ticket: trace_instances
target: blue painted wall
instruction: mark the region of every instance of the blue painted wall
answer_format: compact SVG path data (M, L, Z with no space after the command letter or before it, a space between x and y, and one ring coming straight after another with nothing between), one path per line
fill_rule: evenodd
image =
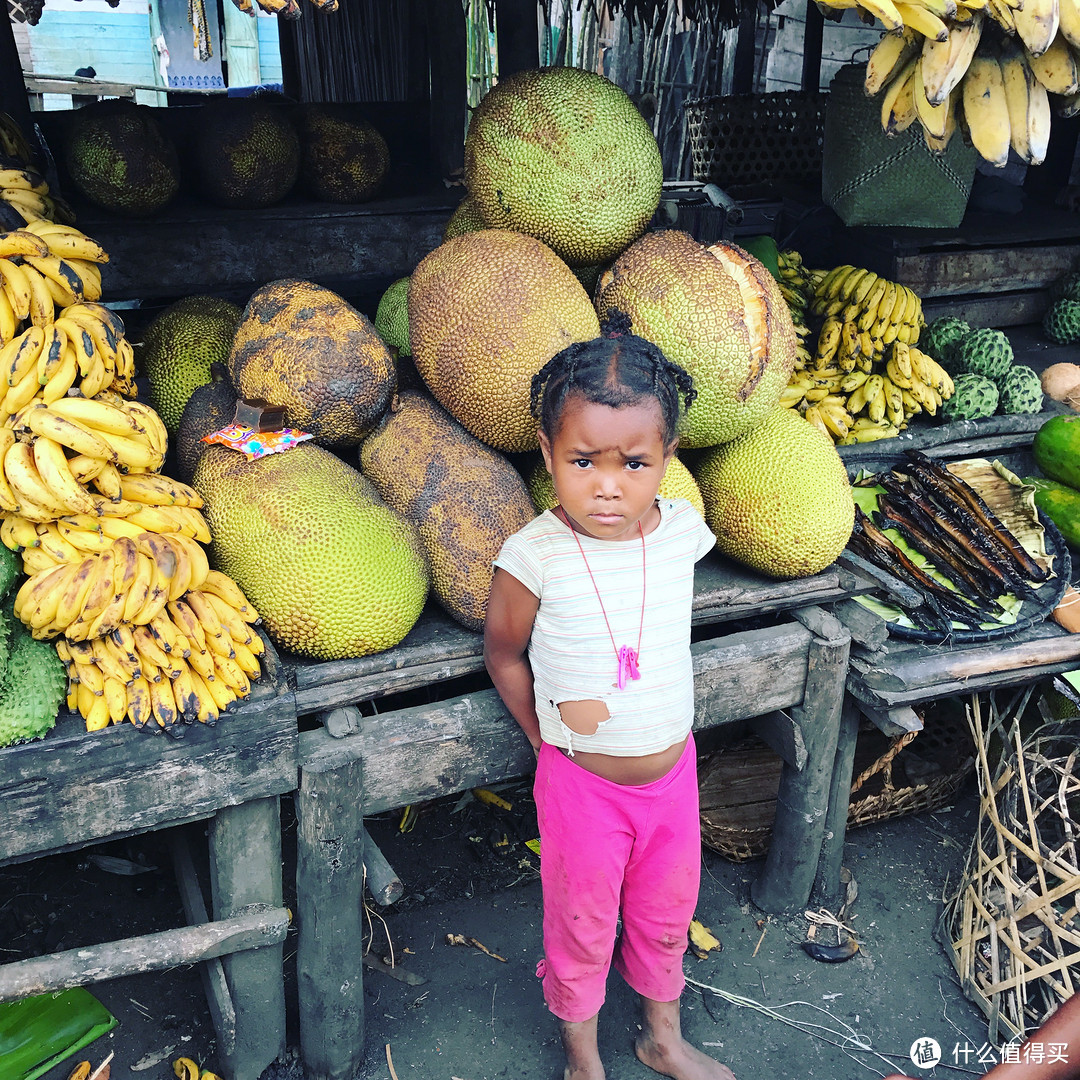
M55 10L46 5L40 22L29 31L35 73L50 75L72 75L79 67L92 66L101 80L153 84L154 74L148 15L116 11L107 13Z

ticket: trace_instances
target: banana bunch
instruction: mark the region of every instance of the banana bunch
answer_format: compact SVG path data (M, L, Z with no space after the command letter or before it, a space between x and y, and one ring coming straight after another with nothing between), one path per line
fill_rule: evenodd
M164 425L156 413L146 405L116 396L115 402L67 395L51 403L35 400L10 417L8 425L0 426L0 510L37 522L47 522L78 515L119 518L149 511L147 506L121 496L123 473L157 472L164 460L167 442Z
M882 370L875 372L863 366L845 371L838 367L797 372L782 395L780 405L800 411L803 416L841 446L897 436L912 417L922 411L934 416L942 401L953 394L952 378L930 356L896 338L885 350Z
M13 166L7 163L20 159L0 156L0 204L6 210L1 219L7 225L30 224L42 219L69 225L74 224L74 215L65 201L50 194L50 188L44 177L28 164Z
M97 637L75 641L65 638L57 642L58 655L68 667L68 707L82 715L90 732L127 719L139 729L153 721L157 728L167 729L181 721L213 723L233 702L249 695L252 680L260 678L263 641L251 627L260 619L236 584L225 575L211 570L200 588L168 602L146 623L122 625Z
M33 158L33 150L24 135L20 127L8 113L0 111L0 156L14 159L29 165Z
M254 5L252 0L233 0L234 5L242 12L252 16L256 15L255 4L266 13L278 15L291 20L300 18L302 13L298 0L255 0ZM338 8L339 0L312 0L313 5L322 12L335 12Z
M915 343L925 322L919 297L906 286L880 277L873 271L845 264L828 271L815 289L809 310L811 315L822 320L814 360L816 368L829 367L836 358L844 370L853 370L861 362L864 366L881 356L885 346L897 340L910 344Z
M1080 0L979 0L979 5L960 6L933 25L922 28L907 25L899 32L885 34L868 59L864 86L868 95L882 94L881 123L886 135L897 135L918 121L929 149L943 153L956 129L991 165L1005 166L1011 149L1028 164L1040 164L1046 156L1052 109L1064 117L1080 114Z
M97 243L73 227L46 221L38 221L23 229L0 233L0 346L11 340L18 325L27 319L38 327L53 322L56 307L67 308L85 301L93 302L101 298L101 276L98 264L108 261L108 255Z
M779 287L791 313L797 338L796 370L802 370L811 365L812 357L805 343L811 332L807 324L807 310L815 285L815 272L804 266L801 254L793 249L778 252L778 264L781 278Z

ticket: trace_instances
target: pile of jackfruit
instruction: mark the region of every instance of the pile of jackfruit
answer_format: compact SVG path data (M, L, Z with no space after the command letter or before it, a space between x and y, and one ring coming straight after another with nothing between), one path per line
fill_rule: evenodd
M207 298L190 298L161 315L145 336L144 364L163 415L179 415L173 440L177 472L199 492L210 531L212 564L236 581L262 615L268 636L288 652L320 660L359 656L393 647L407 635L431 597L470 630L482 629L495 556L504 540L554 500L529 406L531 378L557 351L598 335L601 321L617 309L630 317L633 329L691 372L699 395L679 430L685 460L674 460L660 491L697 502L728 555L777 578L813 574L831 563L849 538L854 512L846 474L830 439L779 403L796 361L797 339L780 286L761 262L733 244L702 245L683 232L649 230L663 188L660 153L652 131L623 90L598 75L569 67L519 73L500 81L472 116L465 148L466 197L447 225L444 241L388 288L371 320L329 289L297 278L269 282L252 294L236 324ZM230 448L201 441L231 419L239 398L284 407L287 427L313 436L287 451L250 460Z

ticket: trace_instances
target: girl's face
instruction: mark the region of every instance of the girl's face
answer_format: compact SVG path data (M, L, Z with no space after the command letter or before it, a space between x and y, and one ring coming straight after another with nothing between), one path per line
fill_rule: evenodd
M566 402L555 437L550 440L542 430L539 435L545 463L552 476L558 500L574 529L600 540L625 540L637 537L639 521L645 533L656 527L658 519L653 512L657 491L676 444L664 446L660 405L655 401L617 408L592 403L573 395Z

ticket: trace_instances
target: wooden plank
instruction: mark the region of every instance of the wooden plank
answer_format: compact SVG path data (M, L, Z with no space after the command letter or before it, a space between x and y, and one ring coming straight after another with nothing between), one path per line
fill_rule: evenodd
M289 924L289 912L283 908L263 906L234 917L197 926L180 928L37 957L0 966L0 1001L8 1001L145 972L161 970L232 954L240 950L261 949L284 942Z
M365 833L359 795L363 791L364 768L360 755L346 757L308 755L302 765L296 801L297 821L297 986L301 1055L308 1080L351 1080L362 1071L364 1026L362 893L364 882ZM355 747L361 740L353 739L336 742L336 747ZM323 730L304 734L333 742Z
M228 918L264 904L276 908L282 905L280 799L274 796L220 809L210 823L209 842L213 910L216 918ZM232 1080L258 1080L264 1070L284 1053L286 1046L286 1020L282 944L278 941L250 951L227 954L223 963L236 1013L236 1036L233 1050L222 1054L225 1074Z
M851 636L843 628L840 635L831 639L814 638L810 644L804 698L791 714L803 733L807 754L807 764L801 772L786 763L783 768L776 803L785 810L774 821L772 840L764 869L751 890L755 903L766 911L802 910L817 879L835 768Z
M342 738L361 733L362 728L362 719L358 708L353 705L344 705L320 714L320 719L329 734L336 738Z
M80 717L65 712L45 740L0 749L0 865L45 853L79 848L100 839L110 839L211 816L220 808L296 789L297 733L293 695L277 691L256 701L260 688L212 727L198 724L184 728L181 739L136 730L127 724L88 734Z
M364 717L362 737L336 740L320 729L300 734L301 766L327 770L362 758L365 765L362 810L367 815L530 772L536 763L530 745L504 707L494 688L436 703ZM699 730L799 704L804 698L811 634L802 626L788 623L778 627L740 632L692 644L695 676L695 730Z
M232 1053L236 1043L236 1015L221 959L216 957L200 964L200 972L219 1047L226 1055ZM179 830L171 830L170 844L178 890L188 925L199 925L210 922L188 843Z
M878 708L862 701L856 701L853 697L859 712L873 723L885 736L894 737L913 731L921 731L924 725L920 716L909 706L899 706L889 709Z
M813 891L814 902L835 911L842 899L840 879L849 810L853 768L860 716L851 699L845 698L842 706L829 784L828 805Z
M897 257L895 264L895 279L911 288L921 297L932 297L968 294L979 291L993 293L1044 287L1072 269L1080 253L1080 244L1061 243L1033 248L1006 247L965 251L921 254Z
M373 898L382 906L388 906L404 895L404 885L370 835L365 831L363 853L366 885Z
M988 295L971 294L926 299L923 304L923 312L927 322L949 315L963 319L973 326L987 326L999 328L1040 323L1048 307L1048 297L1045 287L1036 290Z
M838 602L833 609L838 619L848 630L852 638L852 642L875 649L885 646L889 637L888 625L882 617L854 599Z
M753 719L753 732L759 737L787 764L800 771L805 767L808 754L801 729L789 715L779 709Z

